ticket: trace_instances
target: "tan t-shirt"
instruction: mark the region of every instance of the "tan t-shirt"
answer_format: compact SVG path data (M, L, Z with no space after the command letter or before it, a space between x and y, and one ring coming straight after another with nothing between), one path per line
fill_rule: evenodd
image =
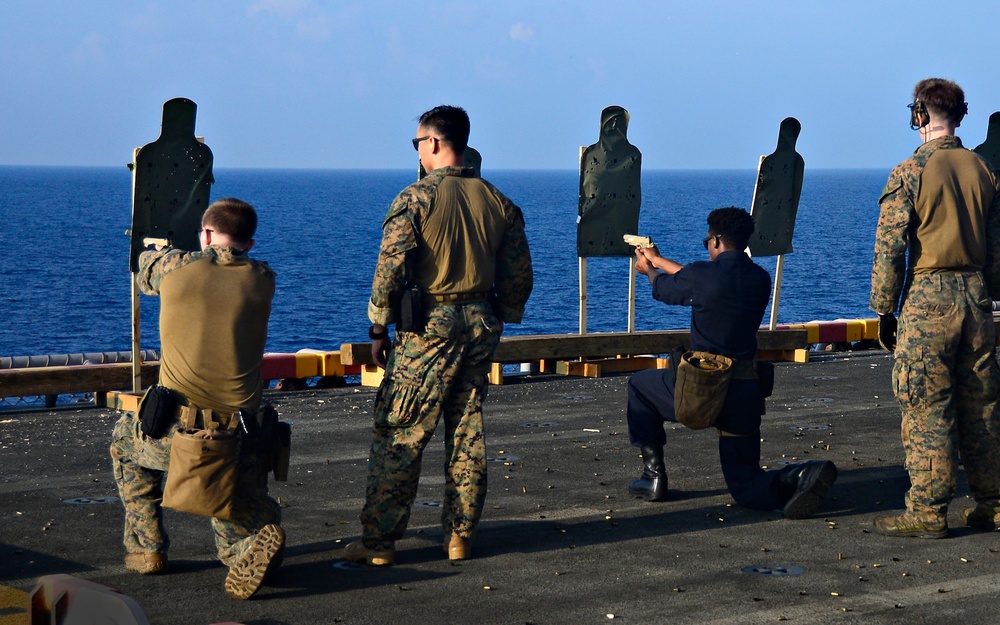
M424 216L421 224L414 273L415 282L421 285L428 294L445 295L488 292L493 288L496 269L496 255L507 227L505 214L496 208L504 205L479 178L452 176L445 176L437 187L433 210Z
M921 174L914 205L919 222L911 226L913 234L911 260L915 273L931 273L956 270L982 270L986 264L987 242L987 213L994 199L995 191L992 179L984 162L973 152L961 149L942 149L933 153L927 161Z
M243 408L255 411L259 405L261 393L260 371L276 277L268 265L225 247L211 246L203 252L172 250L149 257L144 253L140 258L140 285L145 292L161 296L160 324L161 356L159 383L183 394L189 402L199 407L228 412Z

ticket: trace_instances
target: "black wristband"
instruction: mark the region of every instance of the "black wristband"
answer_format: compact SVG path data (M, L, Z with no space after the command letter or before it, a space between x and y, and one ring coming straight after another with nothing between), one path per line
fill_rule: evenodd
M376 340L383 339L388 337L388 329L384 329L381 333L376 333L374 330L374 324L369 329L368 333L370 340Z

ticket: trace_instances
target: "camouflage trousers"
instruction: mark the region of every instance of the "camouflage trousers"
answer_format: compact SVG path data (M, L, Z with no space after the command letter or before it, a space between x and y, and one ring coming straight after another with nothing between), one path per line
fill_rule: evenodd
M911 513L928 524L939 524L946 520L947 509L956 489L958 466L957 455L961 454L970 488L977 501L996 506L1000 494L1000 416L997 412L1000 374L995 356L995 330L989 297L981 274L973 271L915 275L900 315L893 378L893 389L902 412L902 439L911 486L906 496L906 506Z
M487 490L486 450L481 407L486 396L490 361L503 329L488 303L457 306L438 306L429 310L429 319L424 334L398 332L375 403L374 430L368 465L366 501L360 516L364 543L370 548L386 549L403 536L417 491L423 453L440 419L445 426L445 485L441 522L445 533L471 538L481 516Z
M159 439L148 438L140 431L138 418L129 411L116 423L110 450L113 463L114 477L125 511L124 545L128 553L167 552L170 542L163 520L161 505L165 472L169 470L171 442L176 428L172 426L167 435ZM214 533L217 556L224 565L232 566L246 553L255 535L265 524L280 523L280 506L268 495L266 481L259 479L255 452L251 444L243 444L238 462L238 474L232 520L211 519L211 526Z

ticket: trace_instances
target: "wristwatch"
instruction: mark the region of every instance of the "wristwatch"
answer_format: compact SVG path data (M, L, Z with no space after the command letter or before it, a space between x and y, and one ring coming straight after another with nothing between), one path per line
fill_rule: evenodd
M383 331L379 332L375 332L373 324L369 329L368 333L370 340L376 340L383 339L388 337L388 329L384 329Z

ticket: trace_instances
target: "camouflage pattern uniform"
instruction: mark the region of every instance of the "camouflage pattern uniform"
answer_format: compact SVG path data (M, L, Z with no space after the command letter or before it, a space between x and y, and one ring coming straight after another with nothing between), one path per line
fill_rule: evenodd
M128 411L115 425L111 449L115 482L125 509L124 545L129 553L166 553L171 544L162 519L163 478L169 467L171 440L181 424L176 422L161 439L153 439L142 434L137 414ZM241 439L238 473L232 520L211 519L219 561L230 567L237 563L250 547L255 534L265 525L280 522L280 507L268 494L265 475L259 477L255 447L249 439ZM274 274L268 266L228 247L211 246L203 252L190 252L167 248L154 252L144 252L140 257L139 284L144 293L159 295L161 281L170 273L197 261L212 262L221 265L249 264L263 275L265 288L269 284L273 295ZM213 405L204 407L232 412L240 406ZM259 400L259 380L255 401L245 407L255 411ZM170 315L170 310L162 310L161 315ZM185 389L174 389L186 396Z
M388 549L404 534L417 489L423 451L441 418L445 422L446 480L441 522L446 534L471 538L481 517L487 486L486 451L482 414L492 353L498 345L504 322L519 323L534 280L521 210L472 170L444 166L403 190L392 203L383 226L383 237L368 309L371 322L386 325L396 320L395 306L408 278L418 280L420 262L464 263L453 267L460 274L472 274L490 293L465 303L428 303L426 329L421 333L397 331L375 406L374 433L368 464L366 500L361 516L363 542L368 549ZM442 183L451 176L475 180L461 182L474 188L471 213L496 217L502 225L498 247L448 256L448 250L427 249L424 227L433 211L458 211L446 202L436 202ZM489 262L469 262L478 254Z
M125 509L124 544L128 553L166 553L171 544L162 519L163 478L169 467L171 441L178 427L171 427L167 435L159 439L148 438L139 429L139 421L133 412L127 412L115 425L111 450L115 480ZM218 559L228 567L234 566L249 548L255 534L265 525L280 522L280 506L268 495L266 480L262 486L258 480L258 466L254 446L242 439L238 464L238 474L231 520L211 519Z
M951 135L925 143L893 171L881 196L872 275L871 308L881 314L894 313L902 295L892 386L902 411L902 439L911 486L905 498L909 515L927 527L946 527L946 511L956 489L957 453L961 454L969 483L977 502L995 508L1000 505L1000 424L997 412L1000 375L994 354L995 332L990 299L1000 298L1000 186L995 172Z

